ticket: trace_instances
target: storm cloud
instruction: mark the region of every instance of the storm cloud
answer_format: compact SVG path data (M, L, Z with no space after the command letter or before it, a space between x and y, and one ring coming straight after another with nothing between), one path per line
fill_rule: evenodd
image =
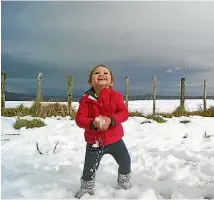
M57 92L66 89L66 83L63 89L66 76L70 73L75 77L75 85L77 90L84 90L87 86L87 77L89 69L93 66L102 63L112 68L116 78L116 87L123 92L124 87L124 78L127 74L130 78L130 85L132 93L148 92L152 90L152 77L157 75L159 83L158 91L171 94L179 91L179 81L181 77L186 77L189 93L200 94L202 90L203 79L208 79L208 93L214 93L214 11L214 2L176 2L172 1L162 2L104 2L100 1L96 2L4 2L2 4L2 59L2 69L8 73L10 90L16 90L20 89L30 92L30 84L19 88L19 82L34 80L39 70L44 72L45 87L53 92L55 87ZM12 65L11 61L17 63Z

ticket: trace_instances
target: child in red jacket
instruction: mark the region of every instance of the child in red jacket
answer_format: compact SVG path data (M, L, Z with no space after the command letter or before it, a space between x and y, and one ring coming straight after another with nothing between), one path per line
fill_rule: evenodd
M81 128L85 129L84 136L87 143L86 148L85 160L83 172L81 179L81 187L75 196L77 198L81 198L85 193L94 194L95 178L95 174L99 166L101 159L104 154L111 154L119 166L117 180L118 184L118 188L127 189L131 189L130 177L131 179L131 159L125 144L122 139L124 133L123 128L121 123L128 119L128 110L124 103L122 94L112 89L113 87L113 78L112 73L105 65L98 65L92 69L91 73L90 73L88 82L92 88L85 92L79 103L79 106L76 117L76 124Z

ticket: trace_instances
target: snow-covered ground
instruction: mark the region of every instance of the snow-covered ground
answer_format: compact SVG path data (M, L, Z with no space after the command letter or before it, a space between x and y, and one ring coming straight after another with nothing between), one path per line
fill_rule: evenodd
M85 195L82 199L181 199L214 199L214 118L193 116L189 117L180 117L168 119L166 123L160 124L151 120L149 124L147 119L139 117L130 117L123 125L125 132L124 140L130 153L132 161L132 181L133 187L128 191L116 190L117 165L113 158L109 155L105 155L102 160L96 178L96 192L95 196ZM80 178L84 162L85 147L85 143L82 129L78 128L74 121L69 119L69 117L53 117L44 119L46 126L41 128L14 130L13 125L16 118L1 117L1 191L2 199L72 199L80 185ZM128 109L142 111L149 114L152 110L152 101L131 101ZM157 111L171 111L179 105L179 100L157 100ZM196 110L202 106L202 100L186 100L186 107L190 110ZM13 107L24 102L6 102L6 107ZM35 145L38 144L39 148L44 155L39 154ZM214 106L214 101L208 100L208 106ZM179 121L188 119L190 122L185 124ZM32 102L25 102L24 105L31 105ZM74 103L77 107L79 103Z

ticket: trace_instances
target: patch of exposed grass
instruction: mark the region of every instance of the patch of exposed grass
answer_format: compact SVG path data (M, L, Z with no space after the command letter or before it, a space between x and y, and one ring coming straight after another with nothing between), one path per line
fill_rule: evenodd
M181 120L180 123L186 124L190 122L190 120Z
M171 113L157 113L155 114L163 117L166 118L172 118L173 116L173 114Z
M167 121L165 120L160 116L148 115L150 116L146 116L147 119L151 119L159 123L164 123Z
M31 106L32 111L32 115L38 117L42 117L42 118L46 117L59 116L65 117L66 116L71 116L71 119L74 119L76 115L76 111L73 107L70 112L69 114L69 112L66 104L57 103L53 103L43 104L34 103L32 107Z
M214 117L214 106L211 107L205 111L204 111L201 109L200 109L196 111L186 111L184 107L180 107L179 105L179 107L175 109L172 113L160 113L158 114L166 118L170 118L174 116L175 117L187 116L187 117L191 116L195 116L210 117Z
M142 113L138 111L129 111L129 117L144 117L143 113Z
M46 125L42 120L38 119L26 120L28 119L21 119L18 117L16 121L17 122L15 122L13 127L16 129L21 129L19 128L26 127L27 129L29 128L42 127Z
M172 113L172 115L176 117L185 116L189 116L190 115L189 112L186 111L184 107L180 106L176 108Z
M70 112L69 112L66 104L55 103L51 103L43 104L38 102L34 102L32 106L29 108L25 107L22 105L21 105L16 108L6 108L2 109L2 116L10 117L19 116L27 116L29 115L35 117L40 117L42 118L56 116L60 116L64 117L67 116L71 116L71 119L74 119L76 115L76 110L73 108L71 108Z
M141 124L150 123L152 122L148 120L145 121L141 122Z
M15 108L2 108L1 113L2 116L10 117L19 116L19 117L26 116L38 117L42 118L56 116L63 116L61 117L70 116L72 121L73 119L74 121L76 114L76 110L73 106L69 112L66 104L57 102L58 103L51 103L53 102L48 103L44 103L34 102L32 106L30 108L26 107L22 104L19 106ZM145 115L141 112L137 111L129 111L129 117L144 117L150 119L154 118L155 121L161 121L164 119L160 117L157 118L157 116L161 116L165 118L179 117L182 116L193 116L193 115L197 116L210 117L214 117L214 106L211 107L205 111L204 112L201 108L197 111L186 111L184 107L179 107L175 109L172 113L157 113L156 112L155 117L151 115Z
M214 106L211 107L205 111L198 112L197 114L204 117L214 117Z
M15 108L3 108L2 110L2 114L0 115L8 117L21 116L25 116L30 115L31 111L30 112L30 108L24 107L24 106L22 103L21 105Z

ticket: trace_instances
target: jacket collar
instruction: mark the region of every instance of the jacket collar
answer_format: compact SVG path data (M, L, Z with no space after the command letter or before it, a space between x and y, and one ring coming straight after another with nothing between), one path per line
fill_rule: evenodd
M94 88L91 88L85 92L84 95L88 95L88 98L93 100L98 101L98 98L96 94L95 93Z
M103 99L105 97L109 95L109 91L112 89L108 89L106 88L102 89L102 92L101 90L99 98L98 97L95 93L94 88L91 88L85 92L84 95L85 96L86 96L88 100L92 100L98 102L99 100L99 99Z

